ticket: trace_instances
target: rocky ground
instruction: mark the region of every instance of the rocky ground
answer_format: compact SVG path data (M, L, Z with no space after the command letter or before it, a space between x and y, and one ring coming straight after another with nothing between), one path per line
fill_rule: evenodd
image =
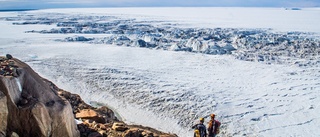
M70 92L60 89L51 82L47 80L45 80L51 87L57 90L60 97L67 99L70 103L72 107L74 116L78 121L78 128L80 132L81 137L139 137L176 137L178 135L165 133L152 128L139 125L129 125L121 121L117 118L112 110L105 106L99 107L100 108L93 107L84 102L79 95L70 93Z

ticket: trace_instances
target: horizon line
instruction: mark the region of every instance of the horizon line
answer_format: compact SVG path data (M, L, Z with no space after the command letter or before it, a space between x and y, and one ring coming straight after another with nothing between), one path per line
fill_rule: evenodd
M20 11L29 11L34 10L51 9L60 9L77 8L167 8L165 7L172 8L189 8L191 7L206 8L210 7L215 8L320 8L320 6L301 7L295 6L259 6L101 6L89 7L83 7L79 6L81 7L57 7L39 8L14 8L0 9L0 12Z

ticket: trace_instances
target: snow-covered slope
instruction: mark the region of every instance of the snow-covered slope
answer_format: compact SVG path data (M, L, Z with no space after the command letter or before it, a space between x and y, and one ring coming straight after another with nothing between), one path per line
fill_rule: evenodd
M319 101L320 78L319 59L319 53L317 52L309 58L280 58L280 60L294 60L285 64L277 63L266 64L259 62L250 62L237 59L232 55L211 55L188 52L179 52L99 44L94 44L75 42L62 42L56 40L74 36L76 34L51 34L23 33L27 31L34 30L38 31L56 28L56 24L48 25L12 25L13 22L24 22L25 20L14 21L0 20L1 31L0 32L0 54L9 53L24 60L43 76L53 81L60 87L81 95L87 102L96 101L107 104L114 108L126 122L151 126L169 132L177 133L180 137L192 136L191 126L200 117L205 117L208 122L210 113L217 113L217 119L223 123L221 136L319 136L320 118L318 114L320 110ZM134 19L134 21L143 21L161 28L161 23L170 26L205 28L211 27L252 29L271 28L275 31L292 31L315 32L302 34L319 40L319 9L303 9L299 11L293 11L281 9L247 8L118 8L110 9L55 9L25 12L21 13L0 13L0 17L17 17L17 15L47 15L59 17L61 14L68 15L72 18L84 15L89 16L111 16L121 19ZM109 37L111 34L80 34L83 36L97 38ZM301 60L315 62L311 65L297 65L290 62L298 62ZM316 51L320 48L316 46Z

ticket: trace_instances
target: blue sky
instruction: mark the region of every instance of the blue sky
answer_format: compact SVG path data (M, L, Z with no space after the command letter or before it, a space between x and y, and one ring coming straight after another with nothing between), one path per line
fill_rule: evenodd
M217 7L320 7L320 0L0 0L0 9L24 9L59 8L63 8L86 7L165 7L185 7L183 6L192 7L206 7L210 6Z

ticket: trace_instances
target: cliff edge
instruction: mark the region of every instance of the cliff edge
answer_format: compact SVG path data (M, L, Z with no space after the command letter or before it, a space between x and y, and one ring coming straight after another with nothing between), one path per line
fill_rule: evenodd
M19 59L0 57L1 64L0 87L0 136L14 136L31 137L29 136L38 137L47 137L52 136L61 137L65 136L74 137L80 136L78 129L73 117L72 108L69 102L58 95L56 91L49 87L43 79L26 64L18 60Z
M15 137L19 136L24 137L79 137L79 136L84 137L176 137L176 135L161 132L151 128L138 125L128 125L123 122L118 120L113 111L105 106L98 108L90 106L83 101L79 95L70 93L59 88L51 82L41 77L35 72L25 63L8 55L5 57L0 57L0 61L1 65L0 70L0 137Z

